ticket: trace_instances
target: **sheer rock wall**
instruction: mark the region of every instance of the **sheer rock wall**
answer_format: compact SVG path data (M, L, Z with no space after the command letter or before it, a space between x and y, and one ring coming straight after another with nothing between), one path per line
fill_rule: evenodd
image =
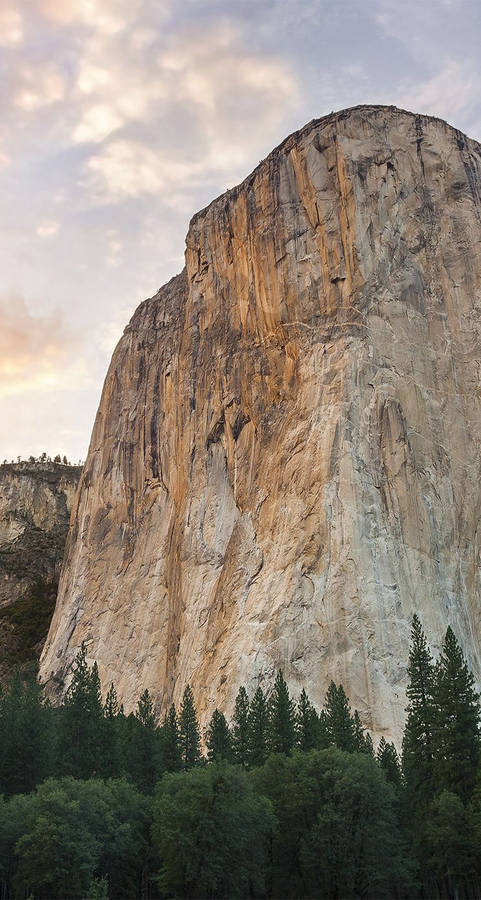
M217 705L230 712L239 685L268 687L280 666L295 694L304 686L319 706L330 678L342 682L369 729L399 739L404 717L406 670L411 616L417 611L436 650L449 622L459 637L478 678L481 674L480 580L481 304L481 146L441 121L387 107L358 107L310 123L274 150L242 184L194 216L188 231L185 270L139 307L118 344L107 376L73 517L57 606L42 659L41 676L53 689L63 684L82 639L99 664L104 686L113 679L128 710L147 686L162 712L191 682L204 723Z

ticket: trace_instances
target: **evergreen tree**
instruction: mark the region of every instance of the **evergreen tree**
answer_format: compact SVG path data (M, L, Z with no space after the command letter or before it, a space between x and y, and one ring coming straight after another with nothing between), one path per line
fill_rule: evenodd
M318 716L318 728L317 749L327 749L331 744L331 739L328 718L325 709L322 709Z
M249 731L248 727L249 707L250 706L246 690L241 685L235 701L235 707L232 725L232 733L233 755L234 761L245 768L248 763L248 735Z
M356 751L356 740L354 723L345 691L342 685L336 686L332 680L326 693L325 711L327 732L329 736L330 743L345 751L352 752Z
M182 765L183 769L189 769L198 764L200 760L200 737L197 717L193 695L190 685L187 685L184 691L180 713L180 745Z
M38 783L50 774L53 762L52 710L48 704L44 702L40 687L34 679L24 683L18 669L14 674L6 690L0 699L0 791L8 795L32 791Z
M425 897L440 897L448 900L462 898L476 900L480 897L479 884L479 852L472 829L472 823L467 810L459 796L443 790L432 802L423 817L421 829L421 870Z
M208 758L210 762L223 760L228 761L232 761L232 736L228 727L224 714L217 709L215 709L208 727L206 737L206 745L208 749Z
M317 748L319 736L319 718L304 689L301 692L297 705L296 719L297 744L302 751L307 751Z
M369 753L369 755L374 756L372 740L368 732L367 733L362 725L358 711L355 709L353 717L354 739L354 746L355 752Z
M250 767L263 765L267 758L267 743L268 723L267 706L265 697L262 690L259 685L251 701L248 718L248 763Z
M382 737L378 748L376 757L378 762L384 773L388 781L399 791L402 785L402 775L401 766L398 754L393 743L387 743L384 737Z
M159 730L156 726L152 699L147 688L139 699L133 722L130 723L131 734L130 747L130 770L136 784L141 791L148 794L152 793L155 785L162 772L160 737Z
M433 735L436 717L436 709L434 697L434 669L431 655L418 616L414 615L412 624L411 643L407 673L409 681L406 691L408 699L407 715L402 748L403 753L402 764L408 793L416 803L429 801L435 787L434 778Z
M152 699L147 688L138 701L137 708L135 715L141 725L148 729L155 730L155 718Z
M162 737L163 759L164 768L168 772L175 772L181 770L182 764L180 742L179 728L175 706L172 704L162 726Z
M290 754L295 744L296 738L296 725L295 706L293 701L290 697L287 685L283 676L282 670L279 670L276 677L273 690L269 699L268 708L268 747L270 752Z
M217 900L265 897L264 882L268 848L274 823L271 805L265 797L255 792L251 778L240 768L214 764L203 768L195 768L188 772L166 775L157 786L153 804L152 840L162 864L159 880L162 897L189 898L207 898Z
M469 669L461 649L452 630L448 626L440 658L436 667L435 698L438 713L435 732L435 772L437 789L449 791L458 794L465 802L470 798L475 788L481 757L479 721L480 709L479 696L475 690L473 676Z
M83 642L74 663L72 680L66 695L60 718L60 730L58 752L60 771L78 778L88 778L102 770L103 727L104 723L103 709L97 665L90 671L86 658L86 647Z
M104 705L104 715L107 720L114 720L118 715L120 711L118 702L117 693L115 687L113 683L111 683Z
M103 765L102 772L104 778L118 777L125 768L124 761L126 744L124 730L125 717L119 705L115 685L111 683L104 705L104 721L103 725L104 747L102 755Z
M406 882L406 866L397 820L396 797L374 761L366 754L345 753L332 746L327 750L271 756L264 766L251 774L257 793L271 800L276 818L276 825L270 845L267 896L277 898L325 898L331 900L375 900L413 897Z

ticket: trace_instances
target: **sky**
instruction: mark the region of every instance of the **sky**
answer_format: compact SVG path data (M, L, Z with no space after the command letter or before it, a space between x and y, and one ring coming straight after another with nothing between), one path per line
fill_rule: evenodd
M75 461L85 458L102 385L114 347L136 306L182 269L186 230L191 216L222 192L242 180L283 138L313 118L359 103L385 103L441 117L481 141L481 2L475 0L185 0L0 0L0 459L59 453Z

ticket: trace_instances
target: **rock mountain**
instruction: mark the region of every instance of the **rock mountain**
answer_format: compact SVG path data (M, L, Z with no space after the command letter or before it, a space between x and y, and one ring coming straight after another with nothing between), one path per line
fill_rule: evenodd
M33 663L38 657L49 626L54 606L72 505L82 467L39 461L0 464L0 681L8 677L16 664L23 665Z
M188 231L185 269L138 308L116 349L108 373L75 505L56 610L42 658L41 675L52 691L64 682L82 639L99 665L104 687L113 679L128 710L147 686L162 712L191 682L204 723L217 705L229 712L239 685L268 687L280 666L295 693L304 685L319 706L330 678L342 683L368 728L398 740L404 719L406 671L411 616L417 610L436 650L448 623L455 629L478 679L481 674L480 572L481 364L481 146L442 121L389 107L365 106L336 113L308 124L277 147L241 185L229 191L193 217Z

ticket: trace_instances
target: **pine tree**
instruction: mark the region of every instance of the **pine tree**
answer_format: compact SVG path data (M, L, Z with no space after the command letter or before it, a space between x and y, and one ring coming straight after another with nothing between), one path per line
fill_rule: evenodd
M160 734L155 722L153 701L147 688L140 697L131 727L130 770L137 785L141 791L148 794L152 793L155 785L162 773L162 768L160 748Z
M3 692L0 701L0 791L8 795L18 793L28 793L34 789L36 785L50 774L53 761L52 755L53 743L51 707L44 700L39 686L35 678L24 684L20 672L16 670L5 692Z
M393 743L387 743L384 737L382 736L376 756L377 760L387 779L398 791L402 785L402 775L401 766L398 754Z
M104 715L107 720L114 720L119 713L119 707L116 689L113 683L111 683L104 705Z
M480 734L480 708L479 697L474 687L474 678L468 667L462 651L451 628L448 626L440 658L436 668L435 697L438 714L435 732L435 773L437 790L446 790L457 794L465 801L469 800L475 788L481 757Z
M216 708L213 714L207 730L206 739L206 745L208 749L208 758L210 762L223 760L228 761L232 761L232 736L228 727L224 714Z
M162 728L163 763L167 772L175 772L181 770L182 764L180 742L179 728L175 706L172 704L164 720Z
M350 752L354 752L356 748L356 741L354 724L346 694L342 685L337 686L331 680L326 696L325 708L326 722L326 726L330 742L342 750Z
M407 716L402 745L402 765L408 793L416 804L429 801L435 788L434 779L433 735L436 718L436 707L434 697L434 668L431 655L418 616L414 615L412 624L411 643L407 673L409 679L406 691L408 699Z
M147 688L138 701L137 708L135 715L139 722L145 727L152 730L155 728L155 718L152 699Z
M235 707L232 725L232 733L233 753L234 761L245 768L248 763L248 731L249 701L245 688L241 685L235 701Z
M304 689L301 692L297 705L296 719L297 744L302 751L307 751L314 749L318 746L319 732L319 718Z
M356 752L367 753L372 756L374 756L372 740L368 732L366 732L361 722L358 710L356 709L353 716L354 738L354 748Z
M249 766L262 766L265 762L267 758L267 741L268 723L267 706L265 697L262 690L259 685L251 701L248 718L248 762Z
M290 697L287 685L283 676L282 670L279 670L276 677L273 690L269 699L268 708L268 747L270 752L290 754L295 744L296 734L295 706L293 701Z
M58 750L60 766L64 773L79 778L89 778L103 769L102 750L104 743L103 725L104 719L99 677L97 665L89 669L86 656L86 647L83 642L74 662L72 681L67 692L61 712L60 727L60 737Z
M124 716L120 709L115 686L111 683L104 705L104 721L103 725L104 747L102 755L103 765L102 773L104 778L118 777L123 769L124 758L125 752L123 744L123 732Z
M200 760L200 737L197 717L193 695L190 685L187 685L184 691L180 714L180 743L182 766L185 769L189 769L198 764Z
M325 709L322 709L318 716L318 730L317 749L325 749L329 747L331 743L331 739L328 718Z

